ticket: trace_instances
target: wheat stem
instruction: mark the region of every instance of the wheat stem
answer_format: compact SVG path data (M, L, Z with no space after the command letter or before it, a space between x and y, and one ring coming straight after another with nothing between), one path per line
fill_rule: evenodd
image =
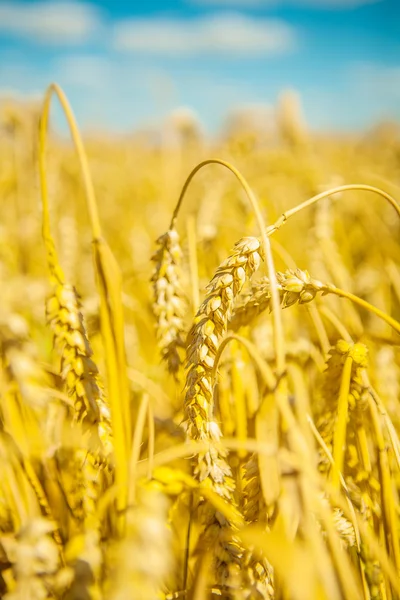
M64 275L59 267L55 249L50 230L49 209L46 173L46 146L50 105L53 94L57 95L66 117L75 146L81 168L92 231L94 255L97 273L97 280L100 297L101 328L106 351L109 396L115 444L116 471L119 493L118 502L121 512L125 506L127 486L127 458L130 439L130 425L129 394L126 373L124 338L123 311L121 297L121 278L118 266L102 235L94 191L86 154L73 112L63 91L57 84L51 84L46 92L41 115L39 131L39 167L43 209L43 236L45 240L52 274L60 284L64 284Z
M48 200L45 163L46 143L49 116L51 101L53 94L57 96L65 114L81 167L88 209L92 226L93 239L99 239L101 236L101 228L93 185L89 169L87 157L76 121L72 110L65 94L58 84L52 83L47 89L44 99L39 129L39 159L43 199L46 215L48 215ZM50 233L50 226L47 216L45 216L44 225L44 231Z
M268 364L262 357L256 347L252 342L245 338L236 334L228 334L223 340L220 345L216 354L215 361L211 376L213 384L214 385L219 363L226 346L233 341L236 341L242 344L246 349L265 379L268 388L271 392L275 389L277 381L275 376Z
M351 293L341 289L331 284L327 287L327 291L336 295L340 297L346 298L350 300L354 303L374 314L383 320L389 325L398 333L400 334L400 323L382 311L378 308L359 297Z
M385 536L388 553L392 553L394 562L399 573L400 571L400 545L398 533L399 520L394 501L393 491L392 487L393 485L391 477L385 438L384 437L376 404L371 398L369 405L372 422L378 450L378 461L381 484L381 494L382 508Z
M343 463L345 452L345 445L348 414L348 400L350 388L353 359L349 354L345 360L341 382L338 403L338 412L333 441L333 459L335 467L332 473L332 485L338 489L340 482L340 475L343 470Z
M192 300L194 311L200 305L199 283L198 265L197 254L197 247L196 224L193 215L190 215L187 220L187 229L189 253L190 272L192 292Z
M396 200L391 195L376 187L363 184L346 184L348 185L339 186L323 192L301 203L295 207L283 213L273 225L268 228L268 236L274 233L284 225L290 217L296 214L306 208L325 198L340 192L353 190L356 191L367 191L375 193L381 196L387 200L395 210L400 218L400 207Z
M137 416L133 438L129 467L129 479L130 483L128 497L128 505L131 506L135 503L136 495L137 471L137 467L139 459L145 424L147 415L149 414L149 396L145 393L142 397ZM154 457L149 455L148 466L148 473L152 467Z
M285 358L284 335L282 321L280 311L280 304L278 288L275 273L274 263L270 243L259 203L247 181L240 172L228 162L220 159L212 158L199 163L190 173L185 182L176 206L172 216L170 228L174 227L181 206L187 190L190 183L197 172L204 167L211 164L217 164L226 168L234 174L243 188L255 214L258 225L260 229L263 248L266 260L268 276L271 283L271 301L274 311L273 319L274 333L274 345L276 356L276 367L278 376L282 375L285 370Z

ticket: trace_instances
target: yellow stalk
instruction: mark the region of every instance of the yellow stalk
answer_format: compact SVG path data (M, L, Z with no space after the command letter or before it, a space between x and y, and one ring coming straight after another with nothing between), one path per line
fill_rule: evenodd
M302 433L308 444L310 452L312 452L314 446L313 442L313 438L310 432L308 420L308 415L310 412L310 399L304 376L304 373L299 365L290 363L288 365L288 377L292 384L296 400L295 411Z
M215 380L220 360L226 346L233 341L240 342L246 349L260 371L265 381L267 387L271 392L276 386L276 378L268 364L261 356L256 346L250 341L243 337L236 334L231 334L226 336L220 345L216 354L212 372L212 381L215 382Z
M190 215L187 220L187 230L188 238L189 256L190 270L192 293L192 302L194 311L195 313L200 303L199 282L197 252L196 222L192 214Z
M276 356L276 367L278 376L281 376L285 370L285 358L284 335L281 314L281 309L280 298L277 286L276 273L271 248L271 244L268 238L263 217L260 208L259 203L247 181L240 172L228 162L220 159L212 158L199 163L190 173L185 182L171 219L170 229L174 227L182 203L189 185L196 173L204 167L211 164L217 164L223 166L233 173L243 188L255 214L258 225L260 229L263 248L267 266L267 271L271 289L271 304L273 309L274 345Z
M381 490L381 496L383 519L383 523L387 548L389 553L391 553L399 575L400 573L400 555L399 532L399 523L398 514L394 503L393 486L387 452L386 443L383 433L377 408L371 397L369 404L371 417L378 450L378 463L380 476Z
M43 226L46 231L50 233L50 226L48 218L49 211L47 187L46 172L46 161L45 157L48 125L49 116L51 101L54 94L57 96L65 115L75 147L81 168L88 209L92 226L93 239L99 239L101 236L101 229L93 185L89 169L87 157L76 121L75 117L64 92L58 85L53 83L47 88L43 104L40 122L39 135L39 156L41 176L42 196L43 204L45 213Z
M321 305L319 308L319 312L330 322L337 331L342 339L349 343L353 343L352 338L346 328L339 319L327 306Z
M149 439L148 440L148 455L149 459L148 466L148 471L147 475L148 479L152 478L153 465L154 461L155 445L155 434L154 415L151 401L149 399L148 405L147 418Z
M339 396L338 400L337 417L333 440L333 458L335 466L332 472L332 485L339 490L340 482L340 475L343 471L344 458L346 446L346 436L348 416L348 399L350 388L353 360L351 356L347 356L344 364L341 381Z
M119 268L108 246L103 239L94 240L94 248L95 262L97 269L97 280L100 298L101 330L104 342L107 372L108 395L110 404L113 429L114 448L116 460L116 477L121 487L118 503L121 511L126 502L127 486L127 468L131 435L131 422L129 400L129 390L125 357L123 308L121 302L122 279Z
M306 308L312 321L317 334L322 351L325 357L328 355L331 345L319 311L315 304L312 302L308 304L307 303Z
M199 561L199 565L194 576L192 587L186 595L186 591L183 597L189 600L203 600L207 599L207 590L210 574L212 571L212 553L209 551L205 551L202 555Z
M148 394L143 394L139 408L135 425L129 465L129 483L130 481L128 499L128 505L131 506L135 503L136 497L137 468L138 464L146 419L148 412L149 398ZM148 472L153 464L154 457L152 455L149 459Z
M371 531L362 516L355 512L354 514L357 521L358 528L361 536L374 558L378 560L382 568L390 581L393 588L399 596L400 594L400 580L397 572L389 558L385 548ZM327 493L331 496L332 503L340 509L348 520L352 521L352 514L344 498L337 490L333 489L329 482L323 482Z
M168 464L171 462L192 456L204 452L209 449L209 442L204 442L191 440L159 452L154 455L154 468ZM244 441L240 441L235 438L223 437L220 442L223 447L231 451L237 451L241 449L245 449L249 452L254 452L268 456L274 454L276 450L271 444L248 438ZM138 461L136 475L137 479L147 476L148 464L148 459ZM286 462L295 468L299 468L299 463L294 454L287 451L282 453Z
M267 441L275 451L268 456L261 454L258 456L259 470L263 495L268 511L272 512L275 503L277 502L281 492L281 475L278 457L279 445L279 415L273 394L267 392L257 413L255 425L256 438L258 442Z
M241 349L237 341L233 341L231 345L232 359L232 363L231 367L232 371L232 388L233 392L236 421L236 435L239 440L247 440L247 411L245 394L246 394L245 382L243 376L243 367L238 365L238 361L242 361ZM239 458L243 458L247 455L245 450L240 450L238 453Z
M41 115L39 133L39 165L43 214L43 233L48 253L50 267L54 268L54 274L60 283L64 283L64 277L56 258L56 253L50 230L49 207L46 172L46 147L49 115L52 96L56 95L65 114L80 164L88 210L92 229L93 245L100 299L101 329L104 341L107 371L108 388L112 419L116 465L116 476L118 492L117 504L121 515L126 505L128 450L130 442L130 424L129 391L126 370L123 324L123 311L121 297L121 276L119 268L109 248L103 239L94 191L86 154L78 127L72 110L65 94L57 84L51 84L46 92Z
M334 527L331 514L321 503L320 508L320 517L326 531L327 539L332 555L336 569L335 569L343 591L343 595L346 600L362 600L361 591L348 555L341 550L339 536Z
M268 230L268 234L270 235L278 230L283 225L284 225L289 218L306 208L325 198L344 191L366 191L378 194L390 203L400 218L400 206L391 195L376 187L363 184L348 184L329 189L301 203L295 207L283 213L278 219Z
M351 516L350 520L354 528L357 546L358 549L360 549L360 534L355 510L353 505L350 499L350 492L347 485L345 480L341 472L339 470L339 477L340 483L343 489L346 493L346 498L347 502L350 512ZM335 470L336 466L332 455L329 449L318 430L314 422L309 414L307 414L307 419L313 434L318 443L324 451L331 465L333 470Z
M334 294L340 297L346 298L350 300L354 303L363 308L374 314L383 320L389 325L398 333L400 334L400 323L373 305L355 295L351 293L336 287L337 286L329 285L327 289L329 292Z

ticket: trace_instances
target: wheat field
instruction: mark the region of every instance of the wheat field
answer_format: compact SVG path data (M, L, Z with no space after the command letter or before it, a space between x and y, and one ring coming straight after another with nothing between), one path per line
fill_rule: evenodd
M228 600L393 600L400 597L400 137L394 125L355 135L321 135L301 127L290 104L278 113L275 138L261 143L254 131L241 129L217 140L202 139L193 124L181 123L179 144L162 143L139 137L82 137L67 98L57 85L51 85L39 106L10 103L0 109L0 353L0 596L8 600L78 599L157 600L222 598ZM71 139L55 134L49 111L55 101L63 107Z

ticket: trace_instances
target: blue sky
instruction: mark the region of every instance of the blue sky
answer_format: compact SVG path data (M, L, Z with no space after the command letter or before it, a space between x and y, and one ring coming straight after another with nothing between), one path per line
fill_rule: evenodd
M294 88L300 93L307 121L314 130L362 129L385 117L400 119L400 9L398 0L173 0L162 2L154 0L133 1L111 0L84 1L72 0L33 1L0 0L0 95L40 96L49 82L56 81L64 88L83 127L110 129L120 131L160 123L170 111L179 106L189 107L196 112L207 130L215 132L223 123L229 108L273 104L283 89Z

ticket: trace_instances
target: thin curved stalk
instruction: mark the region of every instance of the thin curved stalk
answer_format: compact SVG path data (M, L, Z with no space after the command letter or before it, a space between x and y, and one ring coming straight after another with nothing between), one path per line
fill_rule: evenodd
M400 334L400 323L373 305L353 294L330 284L327 288L329 292L341 297L348 299L359 306L365 309L374 314L383 320L389 325L398 333Z
M302 210L325 198L340 192L347 191L367 191L378 194L388 201L400 217L400 206L391 195L376 187L363 184L346 184L348 185L339 186L323 192L301 203L295 207L284 212L271 227L268 228L268 235L270 235L278 230L281 226L285 224L288 219Z
M343 324L340 320L327 306L321 305L319 307L319 311L333 326L335 328L342 339L349 343L353 343L353 340L349 333Z
M189 253L190 276L192 291L192 295L193 309L196 310L200 303L199 282L197 252L197 240L195 222L194 216L190 215L187 220L187 229Z
M81 169L87 205L91 224L94 254L97 276L97 282L100 298L101 329L104 343L108 378L108 388L113 428L117 486L119 493L117 502L119 511L123 511L126 504L127 481L128 448L130 441L130 426L129 393L126 371L122 299L122 280L120 271L111 251L103 238L94 191L86 154L75 118L66 96L60 87L53 83L48 88L45 95L39 126L39 168L43 214L43 235L46 245L49 263L52 273L59 283L64 283L64 275L58 264L54 243L51 235L46 170L46 148L50 107L53 95L57 96L65 115L75 147Z
M306 307L317 334L319 341L324 357L326 357L330 351L331 345L325 328L321 317L317 307L312 303L308 303Z
M39 128L39 155L40 177L42 189L42 196L45 215L43 225L44 232L50 232L50 226L48 218L48 199L45 160L47 133L50 108L52 96L56 94L65 114L81 167L86 199L92 228L93 240L100 239L102 233L95 196L93 185L89 169L87 157L76 121L72 110L65 94L61 88L53 82L47 89L44 100L42 110Z
M275 389L277 381L275 376L269 366L259 353L256 346L250 341L243 337L236 334L231 334L226 336L220 345L216 354L212 374L212 380L214 384L220 360L223 353L227 345L233 341L237 341L243 345L255 363L260 372L263 376L269 390L271 391Z
M279 256L286 266L290 269L296 269L297 265L291 254L290 254L286 248L275 239L271 237L271 245L274 252Z
M260 230L263 247L266 260L268 276L270 281L271 289L271 301L273 309L273 318L274 344L276 356L276 367L278 376L282 375L285 370L285 358L284 337L281 313L280 301L271 247L264 221L260 208L259 203L247 181L239 171L229 163L223 160L215 158L211 158L201 162L194 168L186 179L171 219L170 230L174 227L184 198L189 185L196 173L204 167L211 164L217 164L223 166L233 173L243 188L254 211Z

